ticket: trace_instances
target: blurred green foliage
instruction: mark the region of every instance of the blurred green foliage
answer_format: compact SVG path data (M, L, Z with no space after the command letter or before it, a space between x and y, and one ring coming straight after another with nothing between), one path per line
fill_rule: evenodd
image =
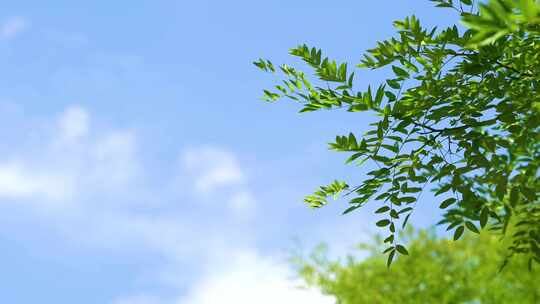
M361 244L361 248L368 251L370 255L363 260L350 256L343 260L328 260L323 247L314 252L310 258L297 260L301 277L311 286L317 287L324 293L335 297L338 304L431 303L442 304L446 303L507 304L540 303L540 272L536 269L529 271L525 270L528 262L524 256L519 256L511 260L505 268L498 272L499 266L504 259L506 250L503 242L496 236L484 233L477 237L466 236L459 242L438 238L425 230L417 233L408 232L408 246L411 256L398 258L389 270L386 266L386 260L377 253L380 248L380 239L371 244Z

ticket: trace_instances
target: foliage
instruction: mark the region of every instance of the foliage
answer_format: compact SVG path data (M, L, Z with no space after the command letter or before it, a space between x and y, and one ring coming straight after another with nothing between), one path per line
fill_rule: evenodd
M540 273L537 268L530 272L522 270L528 261L522 256L516 257L499 273L497 268L504 256L505 251L503 245L496 236L484 232L478 237L466 236L459 242L437 238L425 230L415 234L408 232L410 257L397 259L390 272L386 266L386 261L377 254L378 245L364 244L360 247L371 251L372 255L364 259L358 259L351 256L344 260L328 260L324 251L318 250L308 259L297 260L300 275L309 285L316 286L324 293L335 297L338 304L385 303L507 303L540 303Z
M264 90L264 100L273 101L285 97L301 103L301 112L335 109L343 109L350 112L369 111L380 117L360 139L354 133L337 137L329 149L350 154L346 162L361 164L371 160L378 168L368 173L366 179L354 185L339 181L320 188L304 200L312 207L320 207L327 203L327 196L335 196L345 189L351 199L345 213L356 210L370 201L378 201L381 207L375 212L382 217L376 225L389 231L385 239L389 262L403 251L396 232L406 226L415 209L419 194L425 189L431 189L440 199L440 208L446 212L439 223L454 231L454 239L459 239L467 231L477 233L485 227L504 235L509 225L516 225L507 256L517 253L525 254L532 261L540 262L540 175L540 0L494 0L481 4L468 0L431 0L436 6L456 10L467 30L453 26L442 30L424 27L418 18L411 16L394 23L397 33L395 37L380 42L366 53L356 68L367 69L388 69L393 75L380 85L361 91L355 89L354 73L347 63L339 63L323 56L322 50L302 45L291 50L290 54L303 60L313 71L316 77L311 77L292 66L282 65L277 68L270 61L261 59L255 63L260 69L274 73L281 72L285 78L282 85L276 85L274 90Z

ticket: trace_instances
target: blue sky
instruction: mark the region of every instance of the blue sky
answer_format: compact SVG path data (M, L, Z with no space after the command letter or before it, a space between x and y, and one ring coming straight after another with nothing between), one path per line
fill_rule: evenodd
M353 181L361 177L364 171L343 165L344 155L328 152L326 144L337 134L365 131L370 115L330 112L299 115L297 106L288 101L272 105L260 101L261 91L276 80L256 70L250 63L262 56L283 63L293 63L286 50L302 43L318 46L332 57L357 64L363 51L392 34L392 21L414 13L428 25L447 25L457 18L451 12L432 8L428 1L225 1L167 1L83 1L21 1L4 3L0 21L0 138L0 270L0 299L2 303L206 304L218 303L333 303L330 299L310 290L299 290L286 259L298 239L306 250L320 242L327 242L336 254L342 254L370 235L375 218L368 209L342 217L343 201L313 212L301 204L302 196L337 177ZM425 198L415 222L419 227L433 224L434 204ZM385 72L358 72L359 87L379 81Z

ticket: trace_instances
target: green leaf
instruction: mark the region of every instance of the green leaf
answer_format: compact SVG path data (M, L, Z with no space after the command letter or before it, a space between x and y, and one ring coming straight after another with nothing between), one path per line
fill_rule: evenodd
M401 214L405 213L409 211L411 211L414 209L411 207L406 207L399 211L399 214Z
M381 103L383 99L385 91L385 86L383 85L381 85L377 90L374 102L374 104L378 107Z
M389 145L385 144L382 144L381 146L388 150L392 152L397 153L399 152L399 148L396 146Z
M384 206L380 208L375 211L375 213L379 214L380 213L384 213L390 210L391 209L387 206Z
M345 162L345 164L348 164L354 161L360 157L364 155L364 152L357 152L359 153L355 153L348 158Z
M400 89L401 85L400 84L397 80L393 79L391 79L386 81L388 85L392 88L398 90L396 89Z
M384 219L379 221L375 224L379 227L383 227L387 226L391 223L390 220L386 219Z
M402 224L402 229L404 229L405 228L412 213L409 213L405 218Z
M369 109L367 105L363 103L359 104L355 104L349 107L348 110L350 112L358 112L367 111Z
M414 197L402 197L398 199L399 202L410 203L412 203L416 201L416 198Z
M459 239L463 234L464 230L464 227L462 226L460 226L455 230L453 238L455 241Z
M452 185L451 184L447 184L443 186L439 189L439 190L435 192L435 196L437 196L450 190Z
M488 220L489 210L487 207L484 207L481 212L480 215L480 225L483 229L486 225Z
M510 197L509 199L511 206L515 207L517 204L519 200L519 188L517 187L513 187L510 192Z
M395 254L395 250L394 250L390 251L390 252L388 256L387 263L387 267L390 267L391 263L392 264Z
M346 209L342 214L344 215L349 213L359 208L360 207L362 206L359 205L355 205L357 206L352 206Z
M506 178L502 175L499 175L496 186L496 194L499 200L503 200L507 190L507 182Z
M346 63L342 63L339 68L338 73L338 79L343 82L346 82L347 80L347 65Z
M417 193L422 191L422 188L416 187L408 187L404 189L402 189L404 193Z
M449 206L453 204L457 201L455 198L449 198L445 200L440 204L439 208L441 209L445 209Z
M452 230L452 229L461 224L461 221L453 221L446 229L446 231Z
M385 94L390 102L395 101L397 98L397 96L393 93L389 91L386 91Z
M403 79L408 78L410 77L409 73L403 69L397 66L392 66L392 69L395 74L399 77Z
M390 158L383 156L378 155L374 155L370 157L372 158L372 159L376 161L378 161L384 163L388 163L392 160Z
M404 255L409 255L408 251L407 250L404 246L400 245L396 245L396 248L398 252Z
M368 86L368 90L363 94L363 100L365 104L366 104L368 108L373 109L374 107L374 101L372 96L371 87L372 86Z
M475 233L479 233L479 231L477 227L471 222L470 221L466 221L465 224L466 227L471 231Z
M385 243L393 243L394 239L394 235L393 234L389 236L382 241Z
M385 254L391 251L394 251L395 249L396 248L392 246L387 248L383 251L383 254Z

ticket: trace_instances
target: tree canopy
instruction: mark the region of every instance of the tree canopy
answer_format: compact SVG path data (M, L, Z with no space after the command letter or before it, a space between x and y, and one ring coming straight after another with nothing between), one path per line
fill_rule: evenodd
M524 303L540 303L540 273L536 271L522 271L527 263L527 259L523 255L512 259L502 272L498 273L498 268L506 250L498 237L484 232L478 237L465 236L461 242L436 238L433 233L422 231L415 233L408 231L405 238L409 240L410 257L397 259L390 272L386 266L386 261L377 253L381 240L368 244L363 244L359 247L372 253L368 258L360 259L350 256L341 260L328 260L323 247L315 251L310 258L303 258L296 261L300 275L308 285L316 287L326 294L334 296L339 304L386 303L481 303L485 304L494 303Z
M540 0L492 0L486 3L469 0L430 0L437 6L456 14L465 28L458 25L442 29L423 25L415 15L393 23L397 31L394 37L379 42L363 56L363 60L353 67L360 69L387 69L391 76L383 83L359 90L355 84L355 71L351 66L325 57L320 49L303 45L290 49L290 54L301 59L312 70L309 74L288 65L275 66L270 60L261 59L253 63L262 70L281 74L282 82L270 90L264 90L264 100L275 101L284 97L299 103L303 112L337 109L353 112L369 111L380 117L362 134L351 133L337 136L329 149L350 154L345 162L360 165L368 160L377 166L363 181L336 181L321 187L305 198L305 202L315 208L325 205L328 197L348 193L349 204L344 213L352 212L372 201L380 205L376 212L381 218L375 225L388 231L384 240L387 245L388 262L407 251L396 233L406 226L417 206L418 194L430 188L440 199L440 208L446 211L438 223L453 231L455 241L467 231L475 233L486 227L504 236L509 226L514 226L508 257L518 253L526 255L530 265L540 261L540 181L539 176L540 152Z

